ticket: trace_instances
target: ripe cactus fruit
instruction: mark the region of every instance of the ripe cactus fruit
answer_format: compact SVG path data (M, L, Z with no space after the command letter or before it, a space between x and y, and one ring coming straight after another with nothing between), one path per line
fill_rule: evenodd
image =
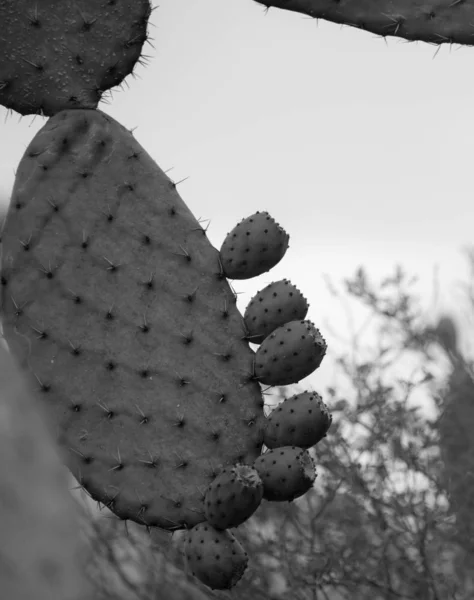
M270 501L291 501L305 494L313 485L316 478L316 469L312 458L306 450L292 446L288 446L268 451L255 460L254 465L260 476L264 486L263 498Z
M316 19L320 18L332 22L359 28L384 37L392 36L414 41L423 41L438 45L445 43L454 44L472 45L474 14L474 3L457 0L428 0L420 2L409 0L369 0L348 2L320 0L256 0L268 10L270 6L306 14Z
M255 359L255 374L261 384L270 385L286 385L296 383L310 374L319 367L326 353L327 345L324 339L313 323L307 320L292 321L278 328L263 341L262 345L258 348Z
M237 465L233 467L226 467L210 484L205 495L205 515L208 522L217 529L225 529L238 526L244 522L256 511L260 504L263 496L263 485L258 473L253 467L246 465Z
M286 399L270 413L266 422L263 441L266 446L271 449L287 446L296 446L306 449L316 445L327 433L332 422L332 416L329 412L320 395L315 392L305 391Z
M200 225L178 194L174 184L123 126L99 110L69 110L52 117L32 140L19 165L3 232L1 294L4 334L10 349L35 384L36 396L48 409L74 475L94 499L101 501L122 518L171 530L186 528L205 520L202 492L224 466L252 462L261 454L264 420L262 390L253 376L254 352L250 349L232 290L220 271L218 250L212 246Z
M147 26L151 8L149 0L82 0L78 3L74 0L43 0L36 2L29 0L1 0L0 5L0 21L2 28L0 39L0 104L23 115L34 114L53 115L64 109L77 108L96 108L104 92L121 83L140 59L143 45L147 38Z
M244 574L248 563L248 556L241 544L232 533L226 530L218 530L205 521L197 525L187 532L187 537L185 545L185 552L188 567L194 576L212 589L229 589L235 586Z
M259 344L277 328L293 320L303 320L307 315L309 304L300 291L287 278L276 282L273 282L257 293L251 300L244 313L244 321L248 331L248 338L252 343Z
M258 212L242 220L236 226L226 237L221 247L220 258L225 276L231 279L250 279L268 271L281 261L288 248L289 236L284 230L266 211L262 212Z

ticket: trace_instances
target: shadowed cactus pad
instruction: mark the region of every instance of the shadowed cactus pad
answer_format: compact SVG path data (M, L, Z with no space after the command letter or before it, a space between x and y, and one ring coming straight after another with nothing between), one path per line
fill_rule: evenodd
M235 297L220 268L219 253L209 242L203 229L179 196L176 187L125 128L99 110L69 110L52 117L32 140L19 166L3 233L2 280L3 329L10 349L32 376L37 396L49 410L63 447L68 451L70 469L94 499L102 501L120 517L173 530L204 521L203 493L222 467L238 463L252 464L261 451L264 416L261 389L252 374L254 355L245 339L244 321L235 304Z
M0 5L0 104L24 115L41 113L50 116L69 108L96 108L104 92L121 83L126 76L130 74L141 55L143 45L147 38L147 26L151 8L149 0L1 0Z

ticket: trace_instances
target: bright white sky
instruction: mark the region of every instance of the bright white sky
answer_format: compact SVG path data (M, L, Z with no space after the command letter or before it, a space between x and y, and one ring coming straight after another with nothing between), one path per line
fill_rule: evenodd
M343 310L327 292L322 274L328 273L336 283L363 264L375 276L389 275L397 261L422 278L419 289L431 314L443 308L456 308L462 298L455 285L467 277L467 265L460 248L472 242L473 216L472 189L474 126L472 115L474 80L471 76L474 48L442 47L435 57L436 47L388 38L387 43L371 34L274 9L268 12L251 0L162 0L153 14L151 32L156 50L146 45L150 65L136 69L140 79L128 78L123 90L115 90L111 103L99 107L129 128L161 167L177 180L190 177L177 188L196 216L211 219L209 237L216 248L239 220L258 210L267 210L291 234L290 248L284 260L270 273L246 282L235 282L242 312L251 295L272 281L287 277L300 288L311 304L309 316L332 343L322 324L328 319L342 334L347 325ZM46 119L10 116L0 107L0 194L6 201L14 181L14 171L26 147ZM435 306L432 301L434 267L438 266L442 292ZM330 382L332 369L322 367L309 383Z

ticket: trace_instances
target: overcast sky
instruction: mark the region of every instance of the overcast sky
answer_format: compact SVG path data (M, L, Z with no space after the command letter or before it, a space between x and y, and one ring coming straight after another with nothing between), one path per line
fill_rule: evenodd
M268 12L251 0L162 0L153 14L151 32L155 49L146 44L150 66L137 68L138 79L128 78L123 90L114 91L111 103L99 107L134 132L139 142L176 181L190 177L177 187L196 217L210 218L209 238L217 248L238 221L258 210L267 210L291 234L290 248L284 260L270 273L234 286L241 293L239 303L242 312L251 295L275 279L288 278L301 289L312 305L308 317L321 327L327 318L341 332L347 327L343 310L326 291L323 275L328 274L337 282L363 264L373 276L389 275L398 261L422 279L418 288L431 315L444 308L457 308L462 298L455 286L467 276L467 265L460 248L472 242L473 216L472 190L474 127L472 116L474 81L471 77L474 49L443 46L435 56L437 47L389 38L387 43L371 34L275 9ZM7 200L14 180L14 171L28 143L46 120L41 118L10 116L0 107L0 196ZM433 270L438 267L442 295L433 302ZM330 378L330 369L322 369L314 384Z

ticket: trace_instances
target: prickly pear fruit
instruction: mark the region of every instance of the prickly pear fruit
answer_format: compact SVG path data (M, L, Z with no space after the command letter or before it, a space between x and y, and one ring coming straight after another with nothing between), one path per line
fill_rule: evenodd
M0 104L23 115L34 114L54 115L64 109L79 108L96 108L104 93L111 88L120 84L140 59L143 45L147 38L147 26L151 8L149 0L105 0L101 2L94 0L43 0L36 2L29 0L1 0L0 5L0 20L2 31L0 38Z
M256 352L255 363L255 375L262 384L274 386L279 385L286 385L296 383L310 374L319 367L326 353L327 345L324 339L311 321L302 320L289 322L273 331L263 342Z
M4 346L0 344L0 573L1 597L7 600L83 600L92 596L83 571L86 548L82 546L79 533L80 523L77 507L69 492L69 483L67 473L61 463L50 432L16 364Z
M221 247L220 258L225 276L231 279L250 279L268 271L281 261L288 248L289 236L284 230L266 211L262 212L258 212L242 220L226 237Z
M35 136L20 163L3 232L2 281L0 288L4 334L11 350L33 381L37 397L48 409L73 473L93 498L104 503L120 517L167 529L183 529L205 520L202 493L223 467L239 463L251 464L261 452L264 420L262 392L253 375L254 353L244 339L245 332L232 290L220 271L218 250L210 244L205 232L176 191L176 187L126 129L109 116L97 110L69 110L52 117Z
M211 525L219 529L225 529L238 526L247 520L257 509L261 502L263 494L263 485L258 473L253 467L246 465L237 465L233 467L226 467L210 484L205 495L205 517Z
M291 321L305 319L308 311L309 305L300 291L287 278L270 284L256 294L249 303L244 314L244 321L248 331L248 338L252 343L259 344L277 328Z
M293 446L288 446L268 451L255 460L254 465L260 476L264 486L263 498L270 501L291 501L305 494L313 485L316 478L316 472L313 460L307 451Z
M271 449L287 446L296 446L306 449L316 445L327 433L332 422L332 416L329 412L320 395L315 392L305 391L286 399L270 413L267 419L264 432L264 444Z
M197 525L187 532L187 539L185 545L185 551L188 567L194 576L212 589L229 589L235 586L244 574L248 563L248 556L241 544L232 533L226 530L218 530L205 521Z

